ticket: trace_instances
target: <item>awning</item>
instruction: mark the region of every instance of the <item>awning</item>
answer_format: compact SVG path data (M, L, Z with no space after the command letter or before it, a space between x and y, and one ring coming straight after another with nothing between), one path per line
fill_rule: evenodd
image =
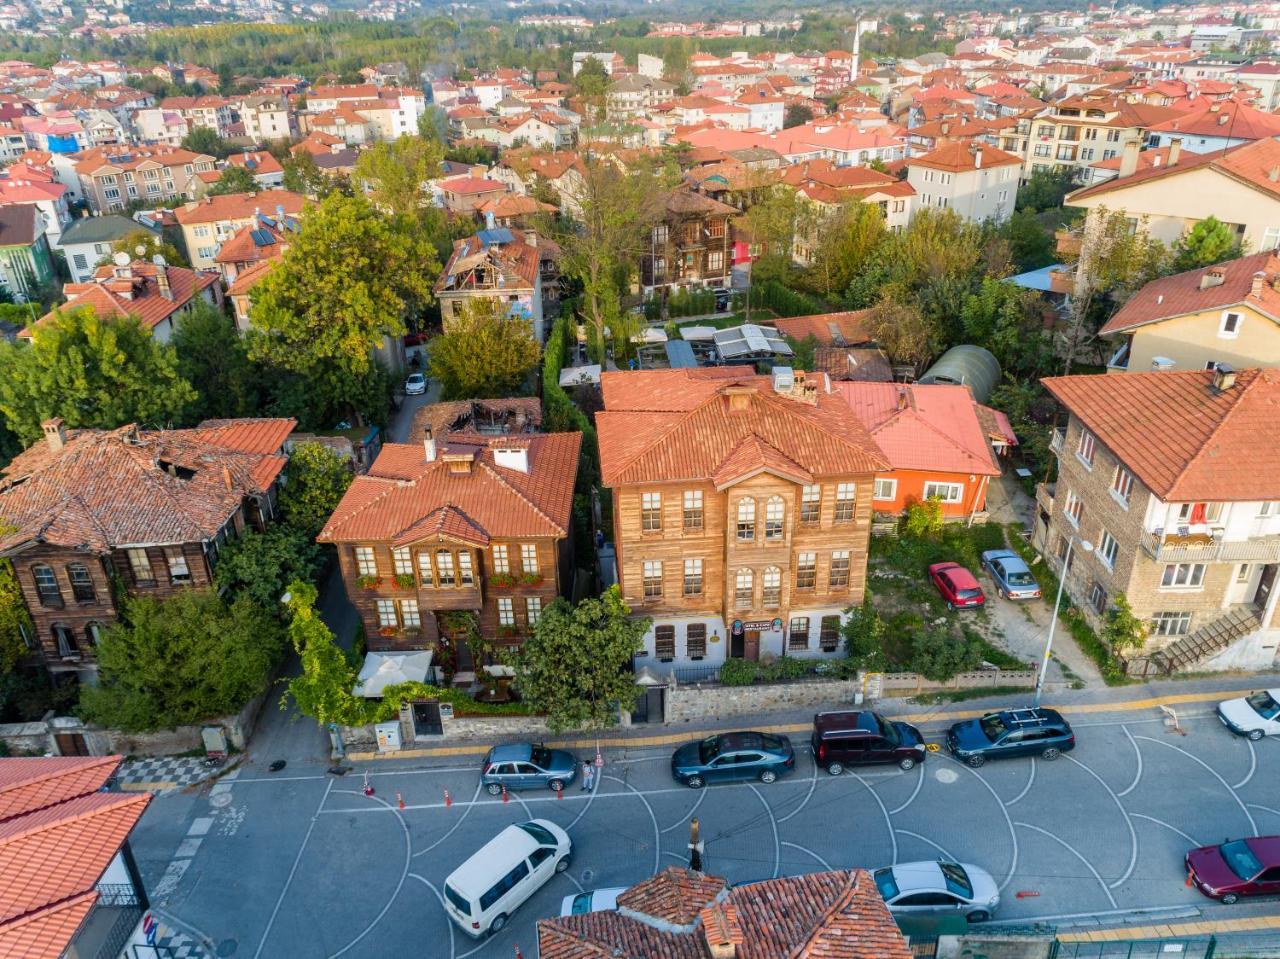
M366 698L380 698L387 687L406 682L426 682L432 664L433 652L428 650L409 653L368 653L358 677L359 681L353 691L354 695Z

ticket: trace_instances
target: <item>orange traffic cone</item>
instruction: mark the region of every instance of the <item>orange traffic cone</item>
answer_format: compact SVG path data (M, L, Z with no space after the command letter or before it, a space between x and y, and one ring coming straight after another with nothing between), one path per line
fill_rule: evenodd
M452 803L451 796L446 788L444 791L444 804L446 808L451 807Z
M399 791L396 792L398 808L401 810L405 809L405 803Z
M502 792L502 801L504 804L509 802L509 797L507 791L503 785Z
M561 784L557 784L557 790L556 788L557 797L556 795L557 800L563 800L563 787Z

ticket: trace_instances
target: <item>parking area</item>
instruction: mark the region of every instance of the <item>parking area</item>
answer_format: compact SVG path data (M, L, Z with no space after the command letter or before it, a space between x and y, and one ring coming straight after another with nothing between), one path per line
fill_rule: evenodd
M142 836L139 850L158 902L215 941L220 956L374 957L401 953L449 957L535 955L535 919L557 913L562 897L586 889L630 884L665 866L687 862L688 822L700 819L707 870L739 882L828 868L878 866L940 856L978 864L996 876L1004 898L995 921L1046 920L1064 925L1105 915L1139 918L1245 915L1274 906L1219 906L1183 886L1182 857L1188 847L1243 835L1280 832L1280 741L1250 742L1230 736L1202 706L1177 735L1148 714L1094 714L1076 723L1080 747L1057 761L1009 760L971 769L938 752L914 770L862 768L835 778L816 768L803 748L794 775L767 786L756 782L687 789L670 780L668 748L609 753L596 791L513 793L506 804L479 790L476 759L407 768L392 762L367 764L375 796L362 795L362 767L340 778L316 773L272 775L251 767L185 803L153 803L154 836L175 837L183 824L189 864L176 877ZM472 942L446 919L439 898L444 877L505 825L531 818L547 818L565 827L575 844L572 865L523 905L507 929L485 942Z

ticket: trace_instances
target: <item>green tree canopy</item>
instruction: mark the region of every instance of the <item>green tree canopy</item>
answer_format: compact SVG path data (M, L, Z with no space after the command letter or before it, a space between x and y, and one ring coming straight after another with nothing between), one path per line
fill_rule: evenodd
M1056 245L1054 235L1043 226L1034 213L1028 210L1016 210L1001 230L1009 245L1010 255L1019 270L1025 272L1053 264L1056 260Z
M334 636L315 608L317 589L309 583L298 580L289 584L287 637L301 659L302 673L288 681L287 692L280 700L281 708L285 708L291 696L300 712L314 719L323 726L333 723L355 725L369 721L374 711L371 705L353 694L359 671L337 644Z
M1035 170L1025 183L1019 188L1016 199L1016 209L1037 212L1061 207L1066 194L1076 187L1076 170L1069 167L1059 167L1049 170Z
M814 119L814 113L811 108L801 103L792 103L787 105L784 115L783 128L787 129L805 124Z
M303 151L282 161L283 175L282 185L284 189L317 199L322 199L333 192L351 193L346 177L332 177L320 170L311 154Z
M179 318L171 343L176 353L179 373L198 393L189 410L189 420L194 423L207 418L224 418L256 415L260 410L261 375L248 358L246 344L229 316L212 304L200 303Z
M255 192L262 189L251 172L245 167L237 165L228 165L222 170L218 179L207 191L207 195L214 196L232 194Z
M215 572L215 580L218 588L236 595L246 595L264 609L277 611L282 597L293 580L314 581L322 566L321 550L308 533L286 525L274 524L261 533L249 530L222 550Z
M405 135L392 142L379 142L359 155L352 178L365 186L374 205L390 215L407 217L416 220L427 210L435 211L427 182L439 176L442 168L443 152L439 141Z
M154 256L158 254L164 257L166 264L184 267L188 266L188 262L179 249L172 243L141 227L112 242L110 249L110 253L99 260L98 265L108 264L112 262L112 254L125 252L133 260L139 259L151 262ZM145 250L142 254L138 253L139 246Z
M27 650L23 634L32 635L32 625L14 568L7 558L0 561L0 674L8 673Z
M213 130L207 127L197 127L189 132L181 141L182 147L193 152L213 156L220 159L224 158L232 152L232 147Z
M1243 253L1238 236L1214 216L1210 216L1199 222L1174 245L1171 268L1175 272L1190 271L1240 257Z
M473 298L464 305L459 314L449 321L445 333L432 341L429 353L430 374L442 383L442 399L489 398L510 395L519 389L539 361L540 351L530 321L502 315L500 302L485 298Z
M889 356L893 362L910 364L919 367L936 354L941 346L940 336L937 330L922 314L919 308L908 300L895 299L887 290L884 297L870 309L865 321L865 328L875 341Z
M806 285L820 295L830 296L842 293L866 267L889 236L882 213L876 205L852 199L817 221L816 240L811 246L815 256L805 275Z
M628 667L637 651L643 648L642 639L649 626L649 620L632 618L616 584L598 598L586 598L575 606L560 598L543 611L531 637L520 647L515 656L516 684L523 700L535 711L546 714L548 726L554 733L569 729L599 729L616 723L619 708L630 708L640 691Z
M154 339L135 316L100 319L90 307L62 311L33 328L30 345L0 344L0 410L12 431L27 445L42 436L41 422L51 417L61 417L68 428L116 428L131 422L164 423L182 419L185 409L197 397L193 388L181 377L173 348Z
M318 443L300 443L294 447L287 469L285 484L280 495L280 507L286 523L310 540L317 535L337 506L351 481L352 475L342 457L330 448Z
M988 277L983 279L980 288L965 300L961 316L967 342L982 346L992 352L1005 372L1019 376L1030 377L1037 375L1051 358L1051 344L1044 329L1043 317L1046 306L1039 294L1018 287L1008 282Z
M170 728L236 712L250 699L264 690L282 650L282 631L273 616L244 595L229 604L215 591L185 590L163 600L140 596L127 601L122 621L107 628L94 652L100 667L100 685L81 687L81 713L87 720L132 732Z

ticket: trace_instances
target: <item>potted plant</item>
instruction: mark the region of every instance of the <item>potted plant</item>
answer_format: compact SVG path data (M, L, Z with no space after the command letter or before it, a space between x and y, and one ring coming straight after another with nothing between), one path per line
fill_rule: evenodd
M381 584L381 577L374 575L362 575L357 577L356 582L357 587L363 590L376 590Z
M512 625L502 625L498 627L497 633L499 637L506 638L513 638L518 635L516 626Z
M378 630L380 637L389 638L395 635L395 628L390 626L383 626Z
M520 576L519 584L526 586L537 586L542 584L543 578L541 574L535 572L533 573L525 573Z
M516 579L511 573L496 573L489 577L489 581L490 585L496 588L509 588L515 585Z
M413 574L405 574L397 573L394 577L395 585L402 590L413 590L417 584Z

